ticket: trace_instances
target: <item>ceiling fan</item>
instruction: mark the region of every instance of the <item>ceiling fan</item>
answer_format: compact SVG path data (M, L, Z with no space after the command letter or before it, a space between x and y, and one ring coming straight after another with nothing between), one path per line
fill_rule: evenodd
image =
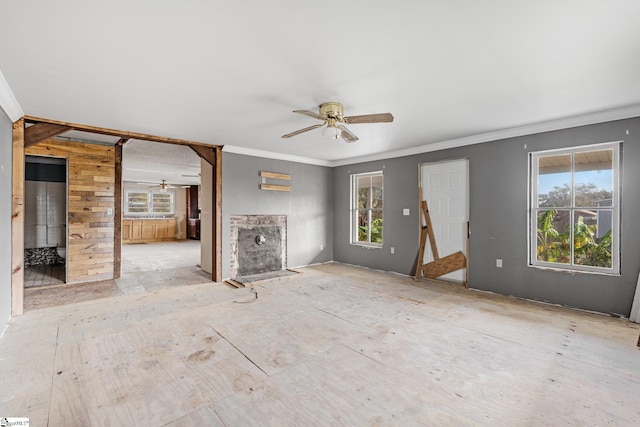
M283 135L282 138L289 138L308 131L319 128L326 127L322 130L324 134L333 139L337 139L341 137L348 143L357 141L359 138L345 127L344 124L377 123L392 122L394 118L392 114L388 113L382 113L365 115L347 116L343 116L343 104L336 102L327 102L319 105L319 114L308 110L295 110L292 112L310 116L324 122Z
M166 180L163 179L161 183L153 182L137 182L137 184L142 185L144 185L150 187L154 187L158 186L159 187L161 192L165 192L170 188L177 188L174 186L166 183ZM180 188L188 188L191 186L189 185L181 185Z

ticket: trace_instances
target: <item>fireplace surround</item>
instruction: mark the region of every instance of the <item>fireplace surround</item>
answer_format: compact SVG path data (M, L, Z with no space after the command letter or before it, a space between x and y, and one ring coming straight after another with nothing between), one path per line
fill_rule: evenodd
M286 249L287 245L287 220L286 215L232 215L230 219L230 243L231 247L230 260L230 275L231 279L287 269Z

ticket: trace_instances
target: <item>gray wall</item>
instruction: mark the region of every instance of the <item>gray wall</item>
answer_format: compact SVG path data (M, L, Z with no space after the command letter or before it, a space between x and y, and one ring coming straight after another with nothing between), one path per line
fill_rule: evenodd
M11 196L12 190L12 122L2 109L0 109L0 237L0 280L0 335L2 334L11 315L11 212L12 200Z
M222 266L222 278L228 278L230 270L230 215L282 214L287 215L287 266L291 268L333 260L332 208L333 198L331 192L332 172L330 168L223 152L223 186L222 207L223 213L222 246L223 253ZM291 192L263 191L259 189L260 180L259 171L264 171L291 174ZM268 183L287 184L287 181L272 181Z
M464 158L469 158L470 221L472 236L470 240L470 284L473 288L606 313L629 315L640 265L640 223L637 219L640 211L640 118L630 119L490 142L481 144L381 161L342 166L334 169L334 261L407 274L414 272L418 247L418 163ZM623 140L622 153L622 239L621 244L622 276L612 276L545 271L527 266L527 202L528 152L533 151L615 141ZM385 211L384 248L368 250L349 244L349 174L383 169L384 173ZM496 258L503 258L503 269L495 268ZM412 208L410 217L402 216L402 208ZM395 246L395 255L390 254L390 246Z

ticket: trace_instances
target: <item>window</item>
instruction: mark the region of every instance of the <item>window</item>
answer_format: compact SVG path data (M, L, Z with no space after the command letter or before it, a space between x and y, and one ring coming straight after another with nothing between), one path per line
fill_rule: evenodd
M173 194L168 192L151 192L151 212L155 214L169 214L173 213Z
M126 190L126 201L125 212L127 215L150 216L159 215L157 216L174 214L174 195L172 191L149 191L148 190Z
M149 205L148 192L141 192L127 191L127 213L137 214L142 213L146 214L150 212Z
M383 175L381 171L377 172L351 175L351 196L352 200L351 205L351 243L372 246L382 246L383 240Z
M620 269L619 252L619 173L620 143L610 143L566 149L531 153L531 205L530 216L531 264L537 266L612 274L619 274Z

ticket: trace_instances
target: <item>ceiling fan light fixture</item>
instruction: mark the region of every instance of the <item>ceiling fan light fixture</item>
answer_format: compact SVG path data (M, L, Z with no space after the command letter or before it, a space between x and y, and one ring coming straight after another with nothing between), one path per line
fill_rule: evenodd
M324 137L330 139L339 139L341 135L342 131L337 127L334 125L330 125L330 124L320 130L323 136Z
M314 118L323 122L283 135L282 138L288 138L316 129L320 128L322 136L332 139L337 139L341 138L347 142L352 143L360 139L348 129L344 125L367 123L384 123L393 122L394 118L391 113L382 113L348 116L344 116L342 103L328 102L319 105L319 113L307 110L294 110L293 112Z

